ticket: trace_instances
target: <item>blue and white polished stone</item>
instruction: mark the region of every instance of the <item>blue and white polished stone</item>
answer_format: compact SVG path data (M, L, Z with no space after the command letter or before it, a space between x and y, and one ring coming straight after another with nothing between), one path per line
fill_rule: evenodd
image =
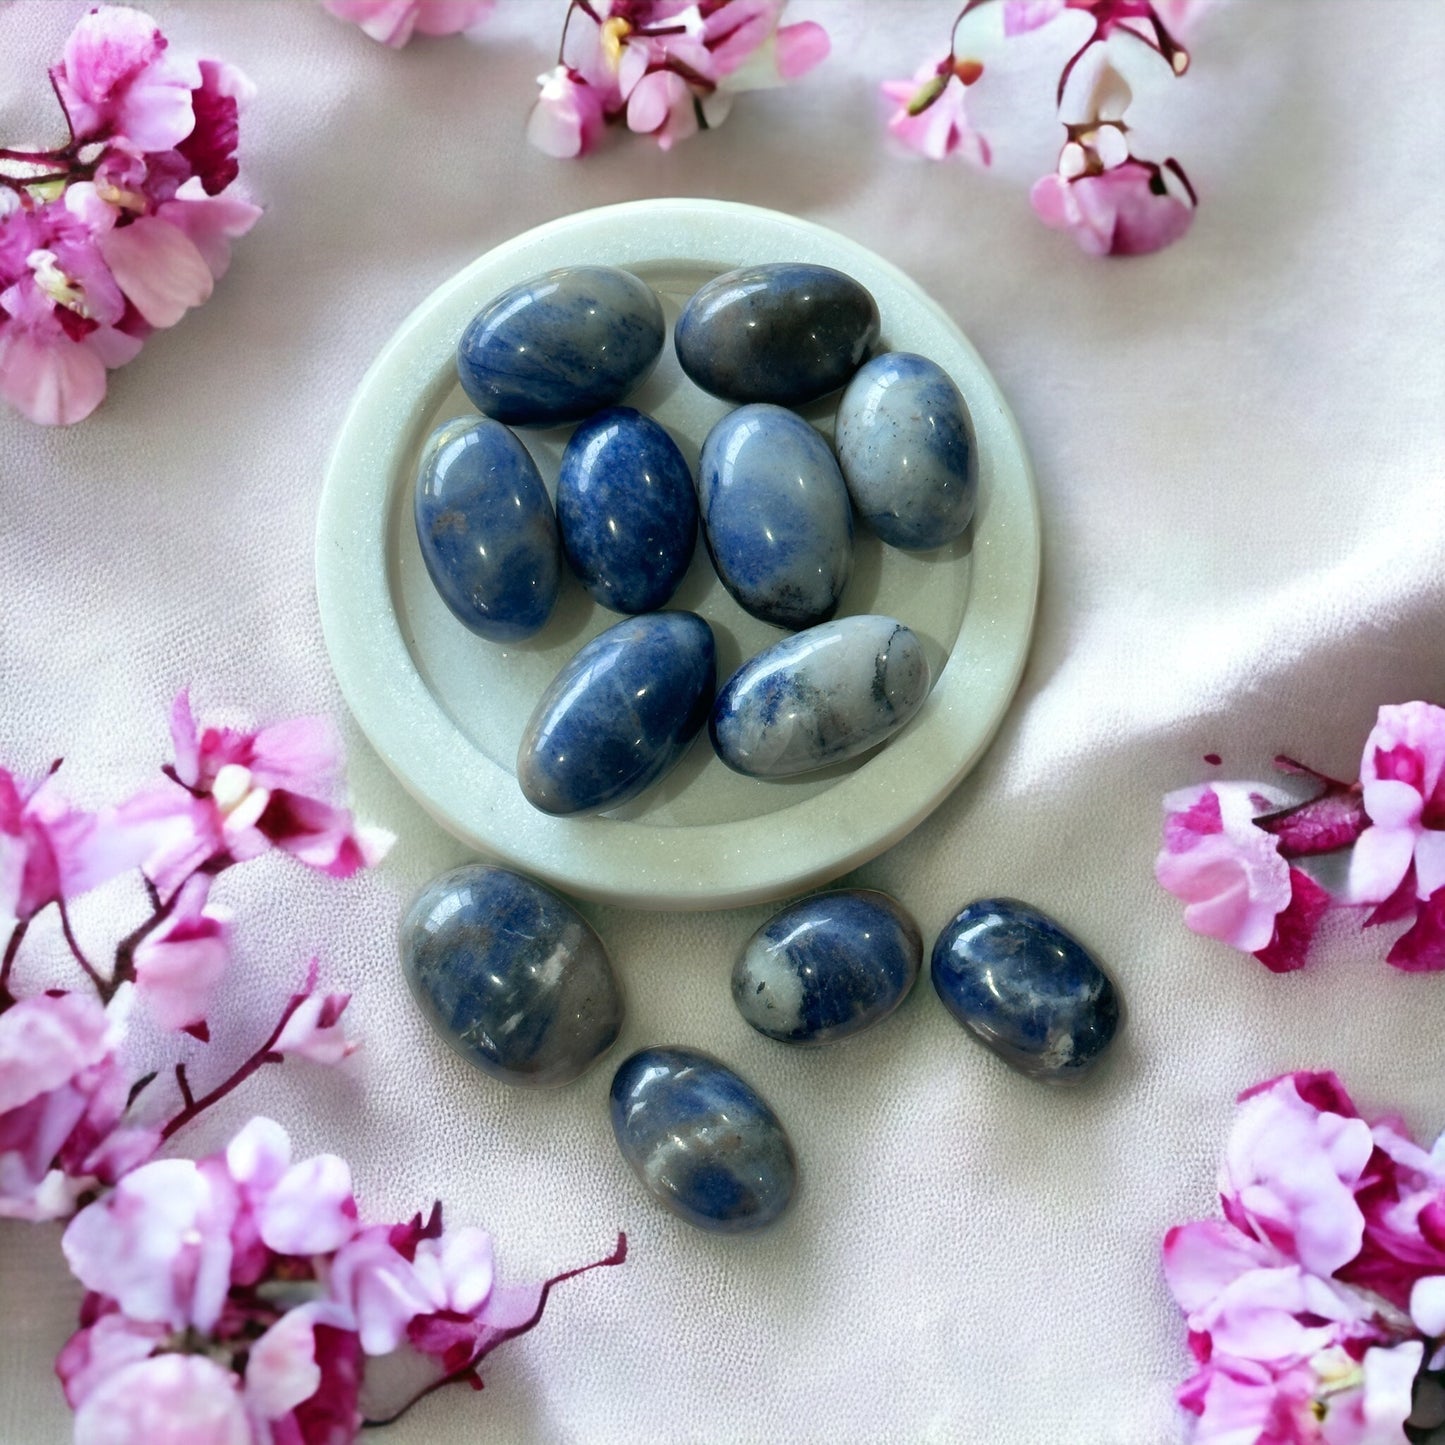
M458 418L438 426L423 448L414 495L414 515L422 558L435 587L453 614L472 631L495 642L515 641L533 635L547 622L556 600L560 581L559 540L553 507L533 460L521 442L502 423L484 418Z
M970 465L972 446L968 416L962 396L948 374L934 362L910 353L887 353L868 362L850 382L840 401L835 432L838 461L853 501L864 521L884 542L903 549L922 550L940 547L965 532L975 510L977 482Z
M438 877L417 896L401 923L399 937L402 968L417 1004L435 1029L459 1055L492 1077L516 1086L553 1087L575 1080L616 1041L623 1018L623 998L604 947L587 922L564 900L527 877L493 866L474 862Z
M922 941L917 924L893 898L871 890L841 890L808 897L779 911L753 935L734 965L731 982L733 1000L744 1020L763 1035L788 1043L823 1044L849 1037L886 1018L902 1003L915 983L921 967Z
M777 626L792 629L805 628L833 616L852 569L853 514L843 480L827 441L803 419L780 407L760 404L742 407L721 419L709 432L702 449L699 473L701 512L706 539L719 578L745 611Z
M855 757L891 737L913 717L928 695L931 671L917 636L893 618L864 614L837 619L784 639L743 664L718 692L711 719L711 737L720 759L732 769L753 777L778 778L804 773Z
M716 649L710 625L694 613L673 610L626 619L591 640L565 665L540 699L524 733L518 755L517 776L525 797L539 810L556 815L594 812L620 805L645 791L679 762L708 717L716 681Z
M476 315L463 332L456 357L461 388L480 411L510 425L549 426L582 419L625 398L653 370L666 336L661 302L649 286L631 273L608 266L580 266L551 271L510 288Z
M698 511L694 486L687 463L669 434L654 420L628 407L611 407L579 425L563 453L557 489L557 514L564 552L571 568L592 596L605 607L621 613L644 613L663 607L687 572L695 548Z
M797 1163L789 1137L773 1110L745 1081L711 1056L688 1048L653 1047L634 1054L619 1066L611 1087L611 1120L622 1155L657 1201L690 1224L715 1233L739 1233L762 1229L784 1213L797 1183Z
M857 281L832 268L804 263L769 263L729 272L706 284L691 298L675 325L674 342L681 368L700 388L739 403L765 401L790 406L804 405L846 384L878 340L880 320L875 298Z
M1031 1077L1055 1084L1076 1083L1097 1063L1112 1043L1122 1021L1122 1003L1115 985L1088 950L1045 913L1017 900L994 898L969 904L943 929L932 951L931 978L942 1002L959 1023L1008 1064Z

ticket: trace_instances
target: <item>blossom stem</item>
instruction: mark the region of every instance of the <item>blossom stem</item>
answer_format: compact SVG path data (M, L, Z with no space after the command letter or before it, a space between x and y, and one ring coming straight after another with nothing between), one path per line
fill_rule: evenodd
M600 26L602 22L590 5L586 0L571 0L564 22L562 33L559 42L557 61L558 66L564 65L565 44L569 28L573 17L577 10L581 10Z
M103 1002L108 1002L113 995L117 986L113 980L107 981L90 962L81 948L72 927L67 907L63 898L57 898L56 902L60 918L63 936L72 954L95 988Z
M29 919L17 920L5 949L3 958L0 962L0 1010L7 1008L16 1001L8 986L9 977L16 957L29 925Z
M562 1273L545 1281L541 1288L535 1310L527 1320L495 1334L485 1347L469 1358L465 1364L446 1373L422 1389L392 1414L381 1418L368 1418L363 1421L362 1429L379 1428L394 1423L423 1399L447 1385L473 1379L476 1367L485 1356L502 1344L531 1330L540 1322L550 1293L554 1286L597 1268L621 1265L626 1261L628 1250L627 1235L620 1232L613 1253L604 1258Z
M51 163L64 158L61 153L53 151L31 151L0 147L0 159L40 165Z

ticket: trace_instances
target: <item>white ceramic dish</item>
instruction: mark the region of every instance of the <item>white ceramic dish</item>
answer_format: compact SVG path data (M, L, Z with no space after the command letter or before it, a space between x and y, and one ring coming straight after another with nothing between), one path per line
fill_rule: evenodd
M778 213L733 203L681 199L632 202L559 219L498 246L433 293L402 325L365 376L343 424L326 477L318 523L317 582L324 635L342 691L365 734L406 787L444 827L480 850L576 895L653 908L712 908L771 900L832 879L883 850L916 827L974 765L993 735L1017 686L1031 634L1039 572L1039 524L1030 464L1008 405L975 351L942 309L894 266L831 230ZM712 754L705 733L679 766L649 793L608 816L560 819L532 810L515 782L515 751L536 700L558 669L583 643L617 620L568 576L549 625L526 643L500 646L471 635L446 609L424 571L412 522L411 498L419 446L438 421L473 411L455 380L454 353L459 334L476 311L503 289L548 269L586 262L626 266L658 289L670 324L700 283L744 263L801 259L833 266L867 285L880 305L883 347L926 354L950 372L968 403L977 441L980 504L969 536L933 554L904 554L858 529L854 570L839 613L880 612L900 618L924 639L936 681L924 709L892 742L857 761L797 779L770 783L734 775ZM700 545L673 606L698 611L712 623L719 644L719 680L782 634L743 612L724 591ZM657 417L674 435L694 468L705 432L729 407L691 386L678 367L669 338L657 370L628 403ZM570 428L519 432L551 489ZM830 437L835 396L803 412Z

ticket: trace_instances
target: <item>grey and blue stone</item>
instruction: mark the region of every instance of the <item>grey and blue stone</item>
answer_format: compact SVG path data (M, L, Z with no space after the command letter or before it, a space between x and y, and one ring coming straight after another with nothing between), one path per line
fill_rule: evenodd
M1112 980L1087 949L1044 912L1014 899L990 898L969 904L943 930L932 949L931 972L935 989L947 1009L961 1025L1008 1064L1031 1077L1055 1084L1072 1084L1084 1077L1107 1051L1122 1022L1122 1001Z
M716 681L716 645L709 623L691 612L669 611L625 619L592 639L563 667L540 699L522 737L516 773L525 797L537 809L557 816L594 812L621 805L659 781L682 757L708 717Z
M560 579L559 541L553 506L536 467L525 447L505 425L486 418L458 418L436 427L423 448L414 495L415 524L422 557L434 585L451 612L472 631L495 642L515 641L533 635L547 622L557 598Z
M865 364L849 384L840 401L835 430L837 457L853 503L867 525L886 543L907 550L925 550L940 547L963 533L973 516L977 491L976 475L971 466L972 439L965 403L955 383L938 364L912 353L886 353Z
M510 1084L534 1087L558 1087L578 1077L613 1045L622 1026L623 998L603 944L585 920L567 902L533 880L499 867L474 862L438 877L418 894L400 924L399 941L403 971L417 1004L433 1027L459 1055L488 1075Z
M623 399L647 377L659 357L666 333L660 300L647 284L628 272L608 266L579 266L551 271L510 288L478 313L463 332L457 351L458 376L463 390L479 411L509 425L548 426L580 420Z
M564 553L571 568L597 602L614 611L633 614L656 610L667 602L687 571L695 548L698 512L694 486L688 465L667 431L650 418L628 407L613 407L582 423L571 436L562 458L557 489L557 514Z
M834 620L781 640L742 665L718 692L709 727L716 753L728 767L749 776L780 779L851 759L887 740L913 717L928 696L931 672L920 641L910 629L891 617L861 614Z
M622 1155L657 1201L695 1227L718 1233L741 1233L762 1229L782 1215L795 1191L798 1166L785 1128L766 1101L732 1070L705 1053L683 1047L652 1047L632 1055L619 1066L611 1085L610 1102L612 1127Z
M805 263L769 263L729 272L704 285L688 302L674 328L675 349L683 370L698 386L718 396L740 403L763 401L789 406L806 405L846 384L878 340L880 321L877 303L864 286L836 269Z
M718 576L735 600L749 613L777 626L792 629L806 628L833 616L852 569L853 514L843 479L826 440L799 416L778 406L758 404L742 407L718 421L703 443L699 472L699 492L704 533Z
M893 898L872 890L840 890L807 897L779 911L756 931L736 961L731 978L732 998L745 1021L765 1036L788 1043L823 1044L849 1037L886 1018L903 1002L916 981L921 967L922 939L916 922Z

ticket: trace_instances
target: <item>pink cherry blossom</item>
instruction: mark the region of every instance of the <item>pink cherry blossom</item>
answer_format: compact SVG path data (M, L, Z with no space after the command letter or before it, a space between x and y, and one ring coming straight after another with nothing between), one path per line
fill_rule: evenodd
M51 76L76 138L84 140L121 133L143 150L164 151L177 145L192 131L195 121L191 93L203 83L197 65L168 54L168 42L148 15L122 5L94 8L77 23Z
M91 1391L75 1414L74 1445L259 1445L243 1404L237 1376L203 1355L161 1354L125 1367L107 1377Z
M189 239L210 270L214 279L219 280L229 268L231 253L230 241L248 232L262 213L260 207L240 196L232 194L210 196L206 194L200 177L193 176L182 183L171 199L157 207L156 216L179 231Z
M1056 172L1036 182L1029 196L1034 210L1047 227L1068 231L1082 250L1095 255L1138 255L1160 250L1182 237L1193 222L1194 206L1169 189L1160 167L1133 159L1099 174L1085 174L1068 181Z
M363 1364L357 1336L349 1327L345 1311L330 1302L315 1301L287 1311L251 1346L245 1372L244 1397L251 1415L265 1421L274 1445L334 1445L354 1439L363 1421L357 1406Z
M234 66L214 60L201 60L199 64L201 83L191 94L195 120L192 130L175 148L206 195L215 197L238 178L239 166L236 156L239 110L255 96L255 88L246 76Z
M357 24L370 38L392 48L404 47L415 33L432 36L447 36L462 32L481 22L494 8L495 0L321 0L326 9L340 18Z
M1400 886L1413 862L1417 897L1425 900L1445 885L1445 709L1421 702L1382 707L1365 746L1361 767L1365 810L1371 822L1360 837L1351 860L1350 891L1354 901L1378 903L1387 899Z
M101 1382L124 1367L149 1357L169 1333L164 1325L136 1321L121 1313L113 1301L91 1294L87 1299L85 1309L90 1322L72 1336L57 1356L55 1370L71 1408L78 1408Z
M177 323L187 310L204 302L212 293L214 278L198 248L182 230L158 216L141 216L128 225L99 233L96 245L122 292L149 325L163 330Z
M682 77L670 71L655 71L647 74L632 88L627 105L627 127L635 133L652 135L662 150L668 150L676 141L688 138L699 130L692 89Z
M884 96L899 105L888 121L889 130L905 145L936 161L956 154L979 166L988 166L992 160L988 140L972 127L966 112L966 83L951 67L945 76L936 67L925 64L910 81L888 81L881 86ZM920 103L936 88L937 94L920 109Z
M592 151L599 142L605 126L603 94L574 71L559 64L554 70L539 78L541 93L528 121L527 134L529 141L544 153L560 158L573 158Z
M140 941L133 956L137 991L161 1027L176 1030L202 1030L210 1001L230 961L231 916L223 910L207 907L211 878L196 873L182 885L177 902L162 926Z
M296 1007L272 1047L277 1054L307 1058L317 1063L336 1064L350 1056L358 1046L356 1041L347 1038L340 1027L340 1019L350 1000L350 995L341 993L325 994L311 993Z
M365 1352L372 1356L392 1353L406 1336L407 1325L418 1315L428 1312L430 1303L410 1260L394 1246L392 1227L381 1225L364 1228L336 1253L326 1274L329 1297L348 1310Z

